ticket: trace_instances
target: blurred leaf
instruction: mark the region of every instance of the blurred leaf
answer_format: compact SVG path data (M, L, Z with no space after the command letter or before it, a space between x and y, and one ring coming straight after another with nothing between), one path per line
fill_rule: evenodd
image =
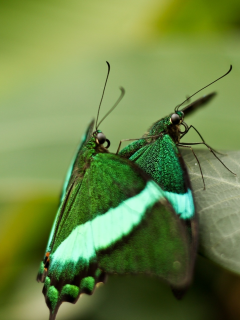
M195 33L224 32L239 29L239 16L240 2L235 0L223 1L220 2L216 0L209 1L205 0L185 1L187 0L175 0L167 3L164 11L161 6L160 8L156 26L161 33L166 32L174 32Z
M203 184L202 179L197 162L193 155L190 151L183 150L183 155L189 171L195 198L197 211L199 216L200 230L200 253L227 269L240 274L240 250L239 250L240 236L240 151L230 151L227 156L217 155L230 170L237 174L237 177L230 173L209 151L197 150L196 153L201 165L206 186L206 190L203 190Z
M50 231L49 228L52 223L56 209L57 199L49 195L45 196L36 196L26 201L12 203L5 207L5 212L1 212L1 215L7 215L7 217L1 226L0 242L1 246L0 266L1 288L0 293L10 290L9 283L13 284L19 275L33 260L38 259L40 260L44 251L48 235Z

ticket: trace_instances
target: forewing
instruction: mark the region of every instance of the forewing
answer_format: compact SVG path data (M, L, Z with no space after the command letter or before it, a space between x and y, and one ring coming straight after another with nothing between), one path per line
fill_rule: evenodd
M123 273L130 272L137 273L141 272L156 274L169 282L172 286L179 287L187 286L191 277L190 256L190 251L185 230L165 197L161 188L153 181L147 178L145 174L135 165L126 159L110 154L97 154L80 182L75 182L70 189L61 220L57 228L57 232L52 242L49 266L43 290L53 320L59 306L64 300L74 303L82 292L91 294L96 283L103 280L104 272L112 272Z
M198 108L207 104L208 103L215 97L216 93L217 92L213 92L200 98L194 101L184 108L180 110L183 111L185 116L187 116L191 114L197 110L197 108Z
M180 153L174 142L167 133L152 143L145 146L134 153L129 159L134 162L153 178L153 180L159 184L165 192L166 196L171 203L175 210L180 216L183 219L188 219L194 217L194 206L190 183L186 169Z
M165 135L137 150L129 159L137 164L157 182L162 188L164 190L165 196L171 204L181 220L183 227L189 235L188 241L191 248L191 270L193 270L195 262L198 243L198 225L193 196L187 169L180 153L177 147L169 135L165 134ZM182 294L178 292L180 296Z

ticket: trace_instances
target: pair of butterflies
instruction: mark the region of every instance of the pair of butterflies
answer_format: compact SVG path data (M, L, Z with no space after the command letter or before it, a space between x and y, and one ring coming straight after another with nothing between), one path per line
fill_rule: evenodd
M68 171L62 192L60 203L47 246L44 258L41 263L37 279L44 283L43 292L50 311L50 320L54 320L61 303L65 301L75 303L81 293L92 294L97 283L104 282L107 274L143 273L156 275L169 283L176 297L180 298L191 283L198 244L198 224L191 187L187 170L177 145L181 145L180 140L190 128L184 122L184 115L188 115L198 107L208 102L216 94L213 93L195 101L180 111L176 107L174 113L154 123L147 134L133 142L116 154L108 153L110 142L98 128L98 124L94 132L94 120L90 123L82 140L75 158ZM180 132L181 124L185 127L185 132Z

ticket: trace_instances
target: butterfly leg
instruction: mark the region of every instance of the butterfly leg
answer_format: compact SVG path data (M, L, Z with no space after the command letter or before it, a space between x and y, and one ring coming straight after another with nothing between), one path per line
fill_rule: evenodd
M189 146L192 145L197 145L202 144L206 146L209 150L219 161L227 170L236 176L236 174L229 169L221 160L215 153L215 151L208 145L204 142L200 142L198 143L184 143L184 144Z
M139 138L131 139L126 139L120 140L120 141L116 154L118 154L120 150L122 142L128 141L132 141L145 140L153 138L157 138L161 136L162 134L162 133L157 135L151 136L147 136ZM136 150L134 152L138 150L139 148L139 146L136 146ZM133 150L132 151L133 153Z
M178 144L179 147L183 147L190 148L192 152L198 163L202 178L204 187L203 190L204 190L206 189L205 184L204 178L203 175L201 166L199 161L194 151L190 145Z
M189 128L193 128L195 131L199 136L202 141L205 145L216 153L223 155L227 155L222 153L221 153L217 151L212 148L207 144L198 130L192 125L190 125L187 131L182 134L180 138L181 140L185 134L191 129Z
M122 142L129 141L134 141L142 139L143 138L138 138L134 139L126 139L120 140L120 141L116 154L118 154L120 150Z

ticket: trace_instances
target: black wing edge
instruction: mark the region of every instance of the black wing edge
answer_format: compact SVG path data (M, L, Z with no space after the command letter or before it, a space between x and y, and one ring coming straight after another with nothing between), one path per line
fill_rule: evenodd
M208 103L215 97L217 93L215 92L213 92L207 95L204 95L204 96L194 101L190 104L184 108L180 110L183 111L184 115L187 116L191 114L197 110L197 108L207 104Z
M199 242L198 237L199 239L199 230L198 226L199 224L198 217L196 209L196 205L193 197L195 212L194 216L192 219L184 220L181 219L182 224L184 224L186 228L187 228L191 230L190 236L191 246L191 257L192 255L191 263L191 267L190 274L193 274L193 270L194 271L197 254ZM192 188L188 172L183 158L179 150L179 161L183 171L184 175L184 181L186 190L189 189L192 191ZM174 295L178 300L182 299L186 292L191 283L191 281L190 280L189 285L189 286L183 287L171 287L172 291Z

